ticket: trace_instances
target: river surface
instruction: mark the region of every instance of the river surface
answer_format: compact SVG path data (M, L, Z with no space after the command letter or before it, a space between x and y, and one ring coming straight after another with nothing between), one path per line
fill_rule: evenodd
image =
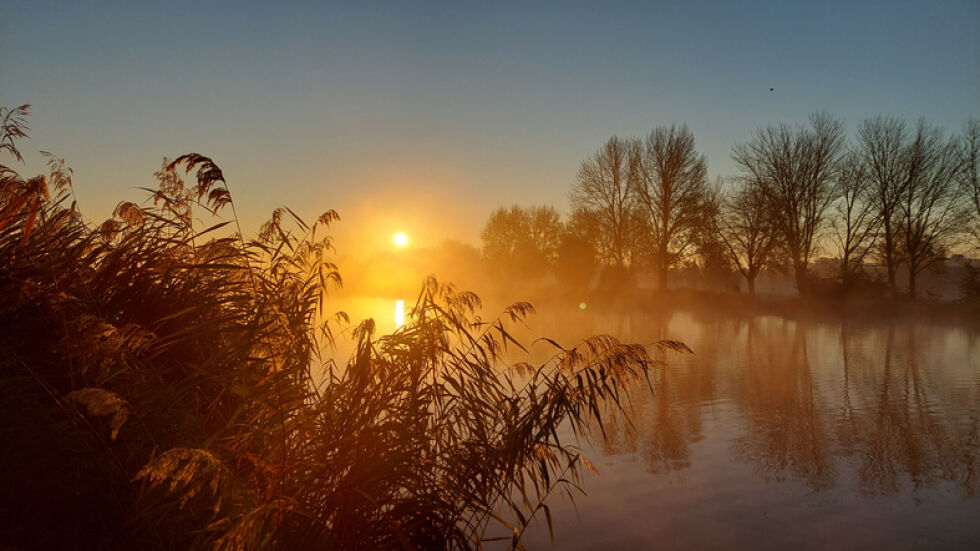
M521 540L532 549L980 549L980 330L918 323L913 320L858 323L839 320L803 321L771 316L737 317L676 312L606 312L575 307L540 313L529 322L531 332L571 344L591 334L609 334L628 342L649 343L666 338L683 341L694 350L694 355L657 354L665 362L651 374L652 394L645 384L633 388L632 424L611 421L608 440L582 444L601 475L585 474L585 492L573 506L561 498L551 503L556 537L552 543L543 521L531 527ZM372 307L381 313L390 308L383 300Z

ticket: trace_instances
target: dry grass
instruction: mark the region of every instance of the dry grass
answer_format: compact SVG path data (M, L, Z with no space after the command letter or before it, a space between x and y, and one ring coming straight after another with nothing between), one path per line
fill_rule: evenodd
M617 408L629 383L644 379L654 364L644 347L597 336L570 350L545 339L556 351L545 364L507 364L504 352L522 347L507 329L533 311L527 303L517 303L489 322L479 318L480 299L430 278L424 285L407 324L391 335L378 336L370 319L357 326L351 359L338 364L329 357L329 343L345 316L330 313L327 291L340 283L325 230L338 216L331 211L309 224L285 209L278 210L255 238L243 237L220 169L206 156L186 155L162 167L147 204L121 203L111 219L101 224L86 223L71 201L70 172L56 159L49 174L25 180L9 167L0 166L0 388L7 398L0 407L6 444L0 454L5 490L0 506L0 543L41 548L378 549L476 549L502 534L504 545L517 548L531 519L542 515L551 526L550 497L577 488L583 470L592 468L574 444L558 437L562 426L581 436L610 407ZM0 144L17 159L16 140L26 131L26 109L0 112L6 128ZM198 230L192 220L220 215L230 207L231 220ZM682 344L666 342L662 346L686 351Z

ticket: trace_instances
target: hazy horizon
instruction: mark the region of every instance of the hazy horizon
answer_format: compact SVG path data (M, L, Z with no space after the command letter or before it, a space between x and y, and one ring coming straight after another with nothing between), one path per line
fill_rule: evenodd
M27 172L40 172L39 148L61 155L75 171L75 193L88 214L108 216L118 201L143 199L136 187L149 186L162 158L194 151L210 156L223 168L246 226L255 229L275 206L285 205L308 217L332 207L344 218L335 228L341 253L384 249L393 231L408 231L417 246L433 246L448 238L475 244L490 210L503 205L551 204L563 211L579 164L611 135L638 136L661 124L688 123L708 161L709 177L735 173L729 149L759 127L777 121L802 122L811 112L825 110L845 120L850 134L861 119L886 112L911 119L922 116L954 133L967 117L980 113L979 6L974 2L948 2L939 11L930 5L875 2L797 6L760 2L633 7L578 4L562 9L506 4L487 6L323 6L301 3L272 7L242 4L172 5L162 8L109 2L86 6L4 0L0 9L0 105L33 104Z
M980 160L980 0L819 2L727 1L626 3L190 2L0 0L0 460L0 549L380 550L629 549L980 549Z

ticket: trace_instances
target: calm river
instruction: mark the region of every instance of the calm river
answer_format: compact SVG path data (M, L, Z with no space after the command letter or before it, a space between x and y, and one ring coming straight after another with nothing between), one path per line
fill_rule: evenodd
M980 331L974 328L895 322L870 323L798 321L769 316L739 318L706 316L680 312L651 315L612 313L570 308L564 312L541 312L530 321L532 331L570 344L590 334L609 334L628 342L647 343L666 338L683 341L696 352L692 357L670 353L652 376L653 394L644 384L634 389L633 426L613 424L609 441L584 446L601 475L584 474L586 493L576 500L577 510L560 498L552 502L556 539L552 544L542 522L523 538L529 549L980 549Z
M660 316L583 314L552 326L559 336L606 332L627 341L644 343L665 338L681 340L694 349L695 356L670 355L653 377L653 393L637 388L633 430L620 426L611 441L590 448L601 474L585 478L587 495L577 500L578 514L569 506L556 507L556 549L788 549L980 549L980 332L974 329L903 323L862 324L795 321L774 317L740 319L706 318L680 312ZM529 535L530 548L550 548L546 529Z

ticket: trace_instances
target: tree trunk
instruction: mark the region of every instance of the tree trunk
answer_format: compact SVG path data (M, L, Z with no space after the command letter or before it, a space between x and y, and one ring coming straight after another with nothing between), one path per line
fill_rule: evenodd
M851 286L851 277L847 262L842 262L840 274L842 287L846 290L849 290Z
M808 295L806 266L799 263L794 263L794 269L796 284L799 296L803 296Z
M665 238L659 238L661 242L657 245L659 257L658 262L658 273L659 289L663 291L667 290L669 265L668 252L669 245Z
M916 271L913 266L910 266L909 273L909 279L908 283L909 287L909 294L910 298L914 300L917 298L916 283Z
M755 288L755 282L756 276L746 277L748 290L750 295L755 296L756 293Z
M884 236L884 258L886 266L888 285L892 298L897 298L898 293L897 291L896 274L897 270L896 265L895 243L891 228L891 224L889 216L885 215L883 222Z
M898 295L896 279L896 269L893 261L886 259L886 264L889 288L892 296L892 298L897 298Z

